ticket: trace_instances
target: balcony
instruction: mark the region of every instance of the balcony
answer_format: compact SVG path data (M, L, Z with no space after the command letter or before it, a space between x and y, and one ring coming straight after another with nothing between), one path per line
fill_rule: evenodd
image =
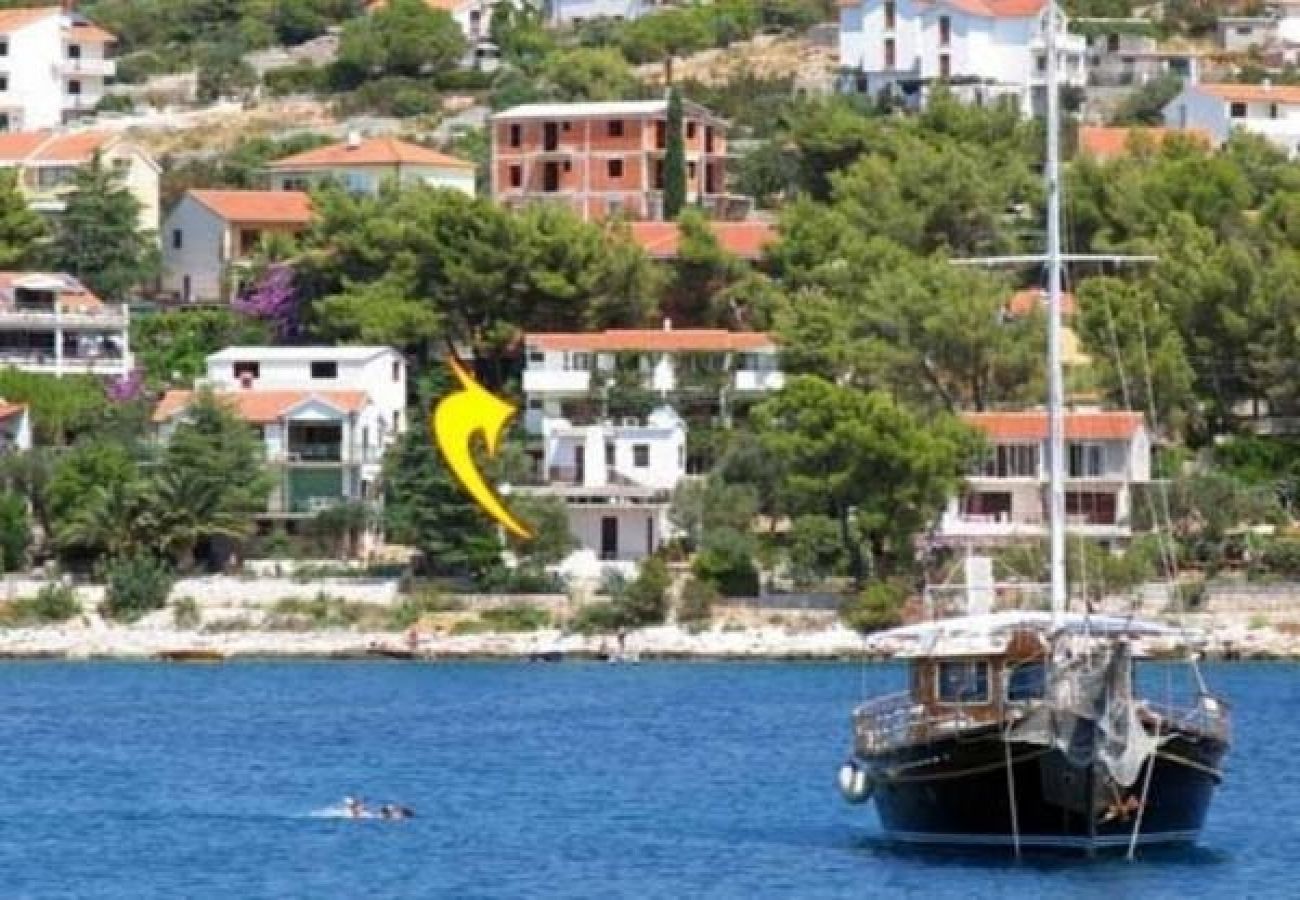
M63 77L100 77L104 78L113 77L116 73L116 64L113 60L82 58L84 59L65 59L56 64L55 68L57 73Z
M15 350L0 350L0 367L11 367L36 374L58 375L79 374L102 376L123 376L131 370L133 362L128 355L106 353L97 355L65 354L60 362L53 351Z
M0 330L28 329L49 330L58 327L66 329L88 328L93 329L116 330L124 329L127 325L128 315L124 306L92 308L56 312L52 309L0 309Z
M990 541L1044 538L1048 532L1047 520L1037 515L1015 518L1007 514L994 514L952 513L944 513L939 525L938 536L941 541ZM1131 537L1132 532L1130 523L1123 519L1107 522L1088 515L1067 515L1066 520L1068 533L1076 536L1106 539Z
M63 100L63 110L68 111L85 112L89 113L95 110L101 98L100 94L65 94Z
M591 383L591 372L584 370L566 370L530 369L523 373L523 389L526 394L553 393L585 394L589 391Z
M779 390L785 385L785 376L783 372L777 371L740 370L735 373L734 390L738 392L766 392Z

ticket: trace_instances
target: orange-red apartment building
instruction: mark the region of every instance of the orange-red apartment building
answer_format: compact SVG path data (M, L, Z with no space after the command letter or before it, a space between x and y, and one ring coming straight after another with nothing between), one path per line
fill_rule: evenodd
M667 137L667 100L650 101L521 105L493 115L491 193L500 202L513 207L533 202L566 202L588 220L619 214L638 220L662 220L662 195ZM683 102L683 125L687 167L687 203L702 205L714 218L743 218L748 211L748 200L727 194L727 156L726 121L690 101Z

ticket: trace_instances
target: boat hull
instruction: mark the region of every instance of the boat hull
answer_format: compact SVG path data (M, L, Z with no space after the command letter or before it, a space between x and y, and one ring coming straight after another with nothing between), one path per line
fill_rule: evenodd
M1228 747L1219 740L1192 733L1175 733L1159 748L1147 787L1149 759L1133 786L1125 790L1110 783L1097 765L1073 765L1061 751L1023 742L1004 743L997 728L911 746L874 757L857 756L857 763L869 773L875 785L874 798L884 831L890 839L908 843L1074 849L1090 852L1114 848L1127 850L1137 831L1136 845L1189 843L1197 840L1220 776L1218 768ZM1008 773L1008 746L1012 765Z

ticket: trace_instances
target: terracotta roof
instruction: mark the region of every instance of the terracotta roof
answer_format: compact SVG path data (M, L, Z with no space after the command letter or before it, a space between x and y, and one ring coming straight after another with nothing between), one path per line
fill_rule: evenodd
M1201 82L1189 88L1227 101L1244 102L1274 102L1294 104L1300 104L1300 85L1274 85Z
M778 238L775 226L765 222L711 222L710 227L721 248L736 256L751 260L760 258L765 248ZM672 222L633 222L630 226L633 239L651 256L663 259L675 258L678 253L680 234L679 226Z
M948 5L972 15L989 18L1019 18L1037 15L1045 6L1048 0L944 0Z
M104 305L101 299L72 276L60 273L14 272L0 272L0 302L9 303L13 291L22 282L37 282L42 289L54 289L58 291L60 306L65 310L74 311L100 308Z
M11 163L16 164L26 161L43 143L49 139L50 131L27 131L25 132L14 132L0 133L0 163Z
M1068 440L1119 440L1132 438L1143 425L1142 413L1126 411L1067 412L1065 419L1065 435ZM1048 435L1048 419L1046 411L972 413L965 413L961 416L966 423L981 430L993 440L1045 440Z
M1012 295L1007 304L1007 312L1011 315L1017 317L1028 315L1031 311L1037 308L1046 308L1047 299L1045 290L1041 288L1030 288L1019 291ZM1063 292L1061 296L1061 307L1063 316L1072 316L1076 311L1076 302L1073 292Z
M310 400L320 400L346 413L357 413L369 402L367 393L362 391L263 390L250 389L248 390L214 392L218 401L229 406L238 417L253 424L267 424L277 421L294 408ZM153 413L153 422L163 422L182 412L190 403L195 391L183 390L169 390L162 397Z
M1200 129L1180 129L1160 127L1083 126L1079 128L1078 147L1080 153L1102 161L1113 159L1127 154L1134 138L1157 147L1171 137L1180 135L1200 142L1208 147L1210 143L1208 135Z
M227 221L258 223L276 223L308 225L312 218L312 210L310 198L306 193L297 191L229 190L190 190L189 195Z
M86 21L74 22L72 28L74 38L79 41L95 43L114 43L118 40L116 35L97 25Z
M0 34L6 34L50 16L59 14L62 9L58 6L49 6L50 7L4 9L0 11Z
M0 163L24 164L45 163L85 163L90 161L96 151L100 151L117 140L117 135L103 131L56 132L51 129L0 134Z
M390 166L403 164L474 170L474 164L418 145L387 137L365 139L355 146L344 142L325 146L277 160L266 167L273 170L295 170L307 168L330 168L346 166Z
M615 352L621 351L706 352L748 351L773 347L775 342L768 334L756 332L731 332L719 329L693 329L681 330L659 329L609 330L593 333L534 333L526 336L525 344L545 350L570 351Z
M6 401L0 400L0 420L5 420L19 414L25 413L29 407L25 404L10 403Z

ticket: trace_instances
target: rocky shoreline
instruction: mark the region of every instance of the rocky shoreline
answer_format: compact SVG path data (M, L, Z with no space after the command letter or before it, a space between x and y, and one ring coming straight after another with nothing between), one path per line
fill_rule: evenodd
M888 660L899 650L885 641L864 637L841 625L809 630L773 626L693 630L671 625L641 629L627 634L621 648L613 635L582 636L553 629L524 633L489 633L465 635L419 634L414 642L402 633L339 629L296 631L245 630L209 632L148 625L77 624L0 630L0 660L154 660L205 661L251 659L321 660L356 659L408 659L422 661L584 659L812 661ZM1300 660L1300 636L1270 627L1221 625L1211 629L1205 655L1211 659Z

